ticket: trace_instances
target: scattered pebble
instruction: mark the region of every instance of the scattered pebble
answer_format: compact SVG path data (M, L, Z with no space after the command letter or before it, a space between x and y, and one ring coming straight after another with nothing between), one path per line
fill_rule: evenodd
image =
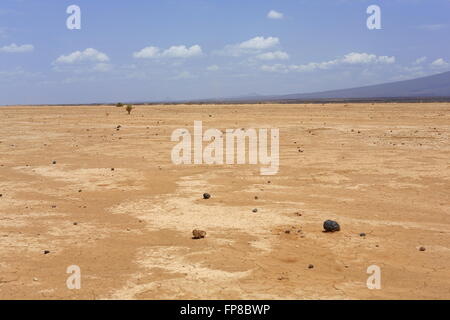
M198 229L194 230L193 231L193 239L201 239L205 238L206 234L206 232L201 230L196 230Z
M340 226L336 221L330 220L326 220L328 221L325 221L323 226L326 232L335 232L340 231Z
M52 164L55 165L56 163L56 161L53 161Z
M360 233L360 235L359 233L360 237L365 237L366 235L366 233Z
M203 195L203 199L207 200L211 198L211 195L207 193L204 193Z
M49 250L45 250L44 253L46 255L50 253L50 251Z
M420 247L420 249L419 250L423 252L427 250L426 249L425 247Z
M257 213L258 212L258 208L257 210L256 208L252 210L253 213Z
M311 269L315 268L314 267L314 265L313 264L309 264L308 268Z
M37 282L38 280L39 279L35 277L34 276L33 281Z

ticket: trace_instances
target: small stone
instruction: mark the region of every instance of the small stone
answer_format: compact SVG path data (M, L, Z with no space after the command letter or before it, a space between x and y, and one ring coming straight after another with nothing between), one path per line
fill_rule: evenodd
M201 230L196 230L198 229L194 230L193 231L193 239L201 239L205 238L206 234L206 232Z
M111 171L115 171L115 168L111 168Z
M80 193L83 191L81 189L77 191Z
M203 199L207 200L211 198L211 195L207 193L204 193L203 195Z
M56 161L53 161L52 164L55 165L56 163Z
M360 237L365 237L366 235L366 233L360 233L360 235L359 233Z
M39 279L35 277L34 276L33 281L37 282L38 280Z
M285 233L286 234L290 234L292 232L290 230L286 230Z
M49 250L45 250L44 253L46 255L50 253L50 251Z
M313 264L309 264L308 268L311 269L315 268L314 267L314 265Z
M257 200L259 199L258 196L255 196L254 199Z
M419 250L423 252L427 250L426 249L425 247L420 247Z
M77 226L79 224L76 222L74 222L73 225Z
M257 213L258 212L258 208L257 210L256 208L252 210L253 213Z
M324 228L326 232L335 232L340 231L340 226L336 221L328 220L324 222L323 228Z

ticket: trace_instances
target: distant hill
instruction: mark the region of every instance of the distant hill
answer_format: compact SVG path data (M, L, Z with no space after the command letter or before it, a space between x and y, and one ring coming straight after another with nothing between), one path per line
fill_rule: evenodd
M354 100L407 99L425 99L445 98L445 100L450 100L450 72L446 72L430 76L415 79L375 85L346 89L309 93L281 95L261 96L254 96L238 97L227 99L219 99L223 101L239 101L243 102L248 101L291 101L336 100ZM210 99L213 100L220 100L218 99Z
M294 94L275 96L269 98L285 100L294 99L360 99L383 98L404 98L427 97L450 97L450 72L446 72L430 76L410 80L374 85L347 89L301 94Z

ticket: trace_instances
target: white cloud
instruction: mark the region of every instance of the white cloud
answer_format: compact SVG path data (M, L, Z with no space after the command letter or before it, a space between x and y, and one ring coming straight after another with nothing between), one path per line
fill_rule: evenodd
M5 46L0 48L0 52L11 53L22 53L31 52L34 50L34 46L30 44L21 45L19 46L14 43L10 44L12 45Z
M112 65L108 63L98 63L94 66L93 71L100 72L107 72L112 70Z
M283 13L278 12L274 10L272 10L267 14L267 18L272 19L283 19L284 17Z
M390 64L395 63L395 57L383 56L378 56L373 54L363 53L357 53L353 52L346 55L341 58L333 60L321 62L313 62L301 65L288 65L278 64L271 66L266 65L261 67L261 70L271 72L287 72L291 71L300 72L310 72L318 70L324 70L341 65L361 65L384 64Z
M163 57L178 58L188 58L202 55L202 50L200 46L198 45L194 45L189 48L183 45L179 45L181 46L173 46L163 52L162 55Z
M217 54L232 56L237 57L246 54L256 54L261 52L278 46L280 42L278 37L266 37L258 36L243 42L236 44L228 45L222 50L215 53L219 53Z
M431 67L436 68L445 68L449 66L450 66L450 64L443 59L444 58L440 58L436 60L431 63Z
M263 71L268 72L282 73L285 73L289 71L287 66L282 64L276 64L272 65L263 65L259 68Z
M281 51L276 51L274 52L270 52L262 53L256 56L257 59L264 60L285 60L289 59L289 55L285 52Z
M83 51L76 51L68 55L62 55L56 59L55 64L72 64L84 62L91 62L104 63L109 61L109 57L105 54L93 48L89 48Z
M209 71L218 71L220 69L219 66L215 65L210 65L212 66L208 66L207 69Z
M425 57L421 57L415 60L413 64L415 65L419 65L423 63L427 60L427 57L423 56Z
M395 57L381 56L377 56L373 54L363 53L357 53L353 52L346 55L344 57L341 61L341 62L351 64L361 64L380 63L384 63L388 64L396 62L395 61Z
M146 59L165 58L189 58L203 55L202 48L198 45L194 45L188 48L184 45L180 45L178 46L173 46L163 51L162 52L160 48L152 46L144 48L132 55L136 58Z
M268 49L273 47L279 44L279 39L275 37L266 37L268 38L260 37L256 37L249 40L243 42L238 45L241 49L255 50L259 50Z
M151 46L149 47L143 48L143 49L139 51L134 53L133 56L136 58L146 58L150 59L151 58L155 58L159 57L160 53L160 49L157 47Z

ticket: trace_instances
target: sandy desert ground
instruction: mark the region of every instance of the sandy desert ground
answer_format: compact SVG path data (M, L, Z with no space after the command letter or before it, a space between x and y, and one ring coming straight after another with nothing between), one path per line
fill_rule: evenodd
M138 106L129 117L123 108L104 106L52 107L0 107L0 299L399 299L450 299L450 103L394 104L363 104L148 106ZM192 130L194 120L202 120L204 128L280 128L280 169L278 175L268 177L259 175L259 165L177 166L171 163L171 134L177 127ZM382 272L382 290L368 290L366 268L378 264ZM67 267L73 265L81 267L81 290L69 290L66 285ZM324 234L322 226L325 219L336 219L341 225L341 232ZM192 230L197 228L207 231L206 239L192 240ZM213 196L208 201L201 198L205 191Z

